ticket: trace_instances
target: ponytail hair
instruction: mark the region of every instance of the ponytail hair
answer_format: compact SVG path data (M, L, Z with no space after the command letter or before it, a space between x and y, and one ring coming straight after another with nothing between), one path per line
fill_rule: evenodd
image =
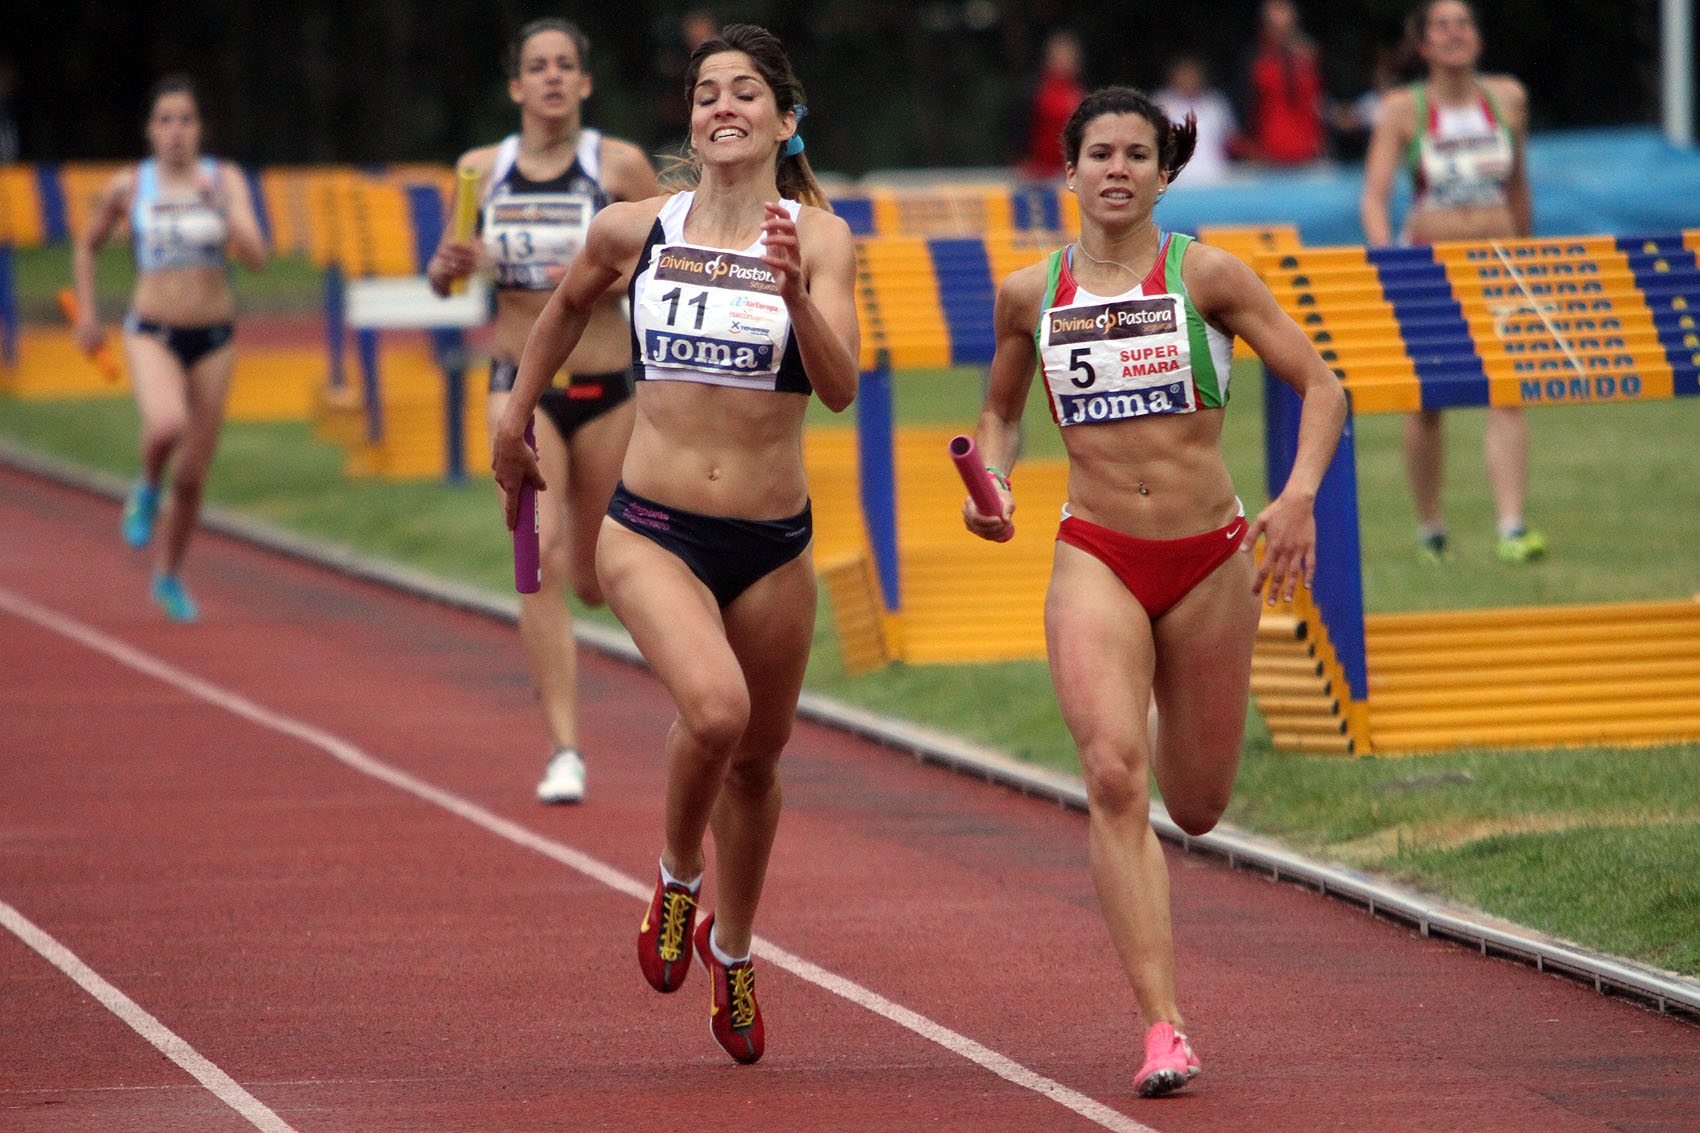
M1077 165L1085 131L1092 121L1104 115L1136 114L1144 118L1152 125L1158 141L1159 163L1171 184L1188 162L1195 151L1197 140L1196 118L1190 111L1181 123L1172 122L1160 105L1142 91L1127 86L1110 86L1094 91L1085 97L1067 121L1061 135L1062 152L1069 165Z

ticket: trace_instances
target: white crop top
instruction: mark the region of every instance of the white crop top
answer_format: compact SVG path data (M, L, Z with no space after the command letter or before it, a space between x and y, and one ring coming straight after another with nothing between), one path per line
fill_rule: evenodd
M222 268L226 262L225 251L229 235L226 215L212 204L206 193L196 190L161 191L157 161L151 158L138 164L133 204L130 215L137 271L146 272L180 268ZM214 158L202 157L197 170L212 186L218 184L219 166Z
M792 336L789 315L776 278L762 261L762 240L738 251L687 244L682 235L695 193L680 191L663 205L640 257L630 285L635 375L638 380L690 381L729 387L809 394L812 390ZM795 219L801 207L797 201L781 201Z

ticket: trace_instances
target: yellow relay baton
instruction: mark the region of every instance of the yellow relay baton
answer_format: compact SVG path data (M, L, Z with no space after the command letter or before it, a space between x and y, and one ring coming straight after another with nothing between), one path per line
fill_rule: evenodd
M458 171L452 232L455 241L464 242L472 237L477 214L477 190L480 174L475 169L463 168ZM451 294L463 294L467 286L466 278L462 277L452 281L449 289Z

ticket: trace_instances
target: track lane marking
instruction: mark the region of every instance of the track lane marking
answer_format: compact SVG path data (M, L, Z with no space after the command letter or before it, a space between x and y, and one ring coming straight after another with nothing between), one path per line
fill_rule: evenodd
M294 1129L226 1073L41 928L4 900L0 900L0 924L49 962L232 1109L265 1133L295 1133Z
M240 694L211 683L90 626L0 586L0 608L250 722L313 746L345 765L443 809L498 836L566 866L610 888L646 903L652 895L651 887L598 860L370 756L355 745L317 727L266 708ZM1104 1128L1123 1133L1158 1133L1109 1106L1029 1069L1005 1055L757 936L752 941L752 953L794 976L880 1016L1018 1086L1037 1093Z

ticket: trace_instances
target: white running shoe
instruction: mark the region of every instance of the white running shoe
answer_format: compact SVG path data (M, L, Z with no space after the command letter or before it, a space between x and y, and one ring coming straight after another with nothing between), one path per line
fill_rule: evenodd
M584 762L576 750L569 748L560 748L555 752L537 789L539 801L550 804L575 803L583 800L586 784L586 771Z

